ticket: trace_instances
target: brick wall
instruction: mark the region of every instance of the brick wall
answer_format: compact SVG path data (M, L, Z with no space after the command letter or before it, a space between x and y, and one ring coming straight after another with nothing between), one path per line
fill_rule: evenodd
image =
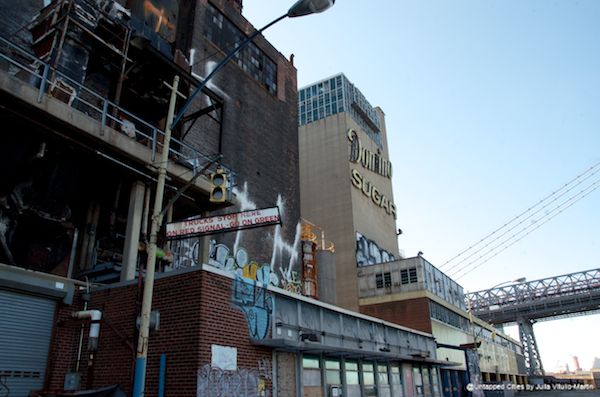
M208 86L224 98L222 163L235 171L236 189L239 193L235 202L253 202L258 208L275 206L279 196L284 201L282 240L293 245L300 215L298 162L297 93L296 70L292 64L262 37L258 35L253 42L277 64L277 94L273 94L233 61L228 63L211 81ZM194 72L204 77L223 56L223 52L204 36L206 0L197 1L192 47L195 51ZM273 228L245 231L239 245L247 250L250 258L260 264L270 263L273 250ZM200 118L185 139L209 154L218 152L218 125L208 117ZM221 10L238 28L248 33L255 30L231 5L231 1L215 0L210 2ZM234 233L214 237L217 241L231 248L236 237ZM207 104L199 98L192 108ZM228 208L223 212L235 212L237 208ZM281 261L289 264L289 257Z
M394 323L414 329L429 333L432 332L429 308L429 302L427 298L419 298L415 299L360 306L360 312L364 314L382 319Z
M232 279L213 273L196 269L183 273L157 279L154 290L153 309L160 311L160 330L150 336L146 383L146 396L157 396L160 354L165 353L167 357L167 365L165 390L168 395L185 396L196 396L199 370L211 364L211 346L215 344L237 348L237 369L262 381L265 389L271 391L271 350L251 344L245 315L232 302ZM103 318L97 352L94 356L94 367L87 372L88 354L86 347L89 322L85 322L84 348L81 366L82 384L94 388L118 383L127 394L131 392L135 354L129 346L134 346L137 341L135 324L138 290L136 284L122 286L106 288L94 291L88 308L102 310ZM65 373L74 370L78 340L81 322L70 319L70 314L77 306L66 306L59 309L57 316L58 323L53 340L51 355L54 359L49 369L49 390L62 390ZM228 374L227 379L236 378L232 374Z

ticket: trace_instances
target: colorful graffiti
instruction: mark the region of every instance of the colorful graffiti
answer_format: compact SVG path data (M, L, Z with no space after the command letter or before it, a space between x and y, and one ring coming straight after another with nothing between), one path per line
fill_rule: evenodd
M238 248L236 252L232 254L227 246L223 244L217 244L215 240L211 240L209 246L209 256L208 263L213 266L234 273L239 276L259 282L265 285L271 284L277 286L279 285L279 279L276 274L272 273L270 264L260 264L250 259L246 249L242 247Z
M356 258L357 266L360 267L387 262L395 260L394 255L381 248L373 241L368 239L360 233L356 232Z
M233 371L229 371L206 364L198 372L197 397L270 397L271 394L267 387L267 382L271 380L271 362L267 359L261 359L258 364L258 369L240 369Z
M285 237L285 228L277 224L274 229L265 230L263 241L266 253L272 246L270 260L264 262L253 259L242 245L244 237L244 230L236 231L235 239L232 247L219 243L215 240L209 240L208 264L213 266L265 285L274 285L295 293L301 293L302 288L298 270L300 259L301 233L301 225L299 221L295 226L293 241L287 241ZM175 269L199 265L199 239L192 238L172 241L171 250L174 256L173 268ZM238 202L240 211L252 210L258 208L257 204L251 200L248 191L247 182L240 188L234 188L233 192ZM282 216L282 224L286 225L285 218L285 200L278 194L276 203Z
M244 313L247 323L249 334L252 339L263 339L268 336L272 310L272 299L267 290L266 286L260 285L254 280L249 279L236 275L233 285L233 290L232 303L236 306Z

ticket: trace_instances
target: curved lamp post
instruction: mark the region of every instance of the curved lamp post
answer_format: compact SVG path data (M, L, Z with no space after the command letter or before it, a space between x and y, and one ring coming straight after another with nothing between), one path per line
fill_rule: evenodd
M234 57L238 53L250 43L254 38L273 25L282 20L288 17L298 17L322 12L331 7L335 2L335 0L298 0L285 14L277 18L258 30L254 32L238 45L222 60L214 68L188 98L186 102L181 108L171 124L171 130L180 122L185 112L198 93L207 85L208 81Z
M176 76L173 83L167 118L161 161L159 166L150 237L147 249L147 257L146 274L144 282L144 292L142 300L141 318L140 325L136 358L133 390L132 397L140 397L144 396L150 321L154 280L154 273L156 261L157 235L162 223L162 206L166 176L171 132L174 127L181 119L194 98L205 87L207 83L221 68L258 35L271 26L287 17L297 17L325 11L334 4L336 0L298 0L286 13L250 35L227 55L208 75L189 97L185 103L174 118L174 113L178 81L178 76Z

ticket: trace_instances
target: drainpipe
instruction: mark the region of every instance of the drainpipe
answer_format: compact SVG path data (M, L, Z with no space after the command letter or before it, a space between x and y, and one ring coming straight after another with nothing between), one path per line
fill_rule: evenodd
M92 321L90 328L89 336L88 341L88 350L93 351L97 350L98 345L98 341L100 330L100 325L99 323L102 317L102 312L99 310L83 310L85 311L73 312L72 315L73 318L82 319L91 319Z

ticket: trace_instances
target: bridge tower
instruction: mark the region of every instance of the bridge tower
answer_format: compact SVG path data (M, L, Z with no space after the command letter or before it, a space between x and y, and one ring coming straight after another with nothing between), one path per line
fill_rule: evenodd
M544 372L540 354L537 345L533 327L535 321L530 319L522 318L522 317L517 320L519 330L520 340L523 346L523 351L528 371L528 376L543 376Z

